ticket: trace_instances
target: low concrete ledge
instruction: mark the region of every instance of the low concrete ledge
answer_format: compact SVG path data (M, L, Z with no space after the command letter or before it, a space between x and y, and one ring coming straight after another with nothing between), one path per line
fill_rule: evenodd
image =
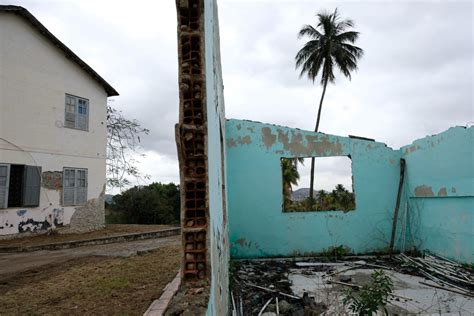
M173 228L156 231L139 233L135 233L123 235L97 238L91 239L62 242L31 246L10 246L0 247L0 253L24 252L28 252L42 250L55 250L71 248L90 245L97 245L128 241L140 240L157 238L178 235L181 233L181 228Z
M181 283L180 272L178 273L172 282L169 283L165 288L160 298L154 301L143 315L144 316L163 316L166 311L172 299L178 290Z

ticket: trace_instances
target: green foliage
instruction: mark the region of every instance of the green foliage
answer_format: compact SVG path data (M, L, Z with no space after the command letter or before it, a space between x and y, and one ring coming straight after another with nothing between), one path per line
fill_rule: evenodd
M285 211L289 212L296 211L319 211L338 210L347 211L355 209L355 196L353 192L349 192L342 184L338 184L335 189L330 192L322 190L318 191L315 199L311 202L311 198L308 198L304 201L285 201Z
M316 27L309 25L303 26L298 35L299 39L304 36L311 38L298 52L295 58L296 67L301 68L300 77L307 75L309 79L314 82L317 76L320 75L322 85L335 81L334 69L337 68L342 72L345 77L351 79L351 72L357 70L357 61L363 54L363 49L353 45L358 39L359 33L350 29L354 26L354 21L347 19L342 19L336 9L333 13L322 12L317 15L317 22Z
M284 205L285 209L289 207L292 203L291 199L292 185L297 185L300 178L298 170L298 164L303 164L305 158L281 158L281 162L283 182L283 187Z
M327 250L322 253L322 256L326 257L329 261L335 261L340 259L345 256L349 254L349 250L351 249L346 246L340 245L336 247L331 247Z
M388 312L386 308L389 296L393 291L393 283L390 277L385 274L383 270L376 270L371 276L371 280L370 284L365 285L361 288L357 290L349 290L343 300L344 304L349 304L349 309L350 311L359 315L371 315L375 313L381 308L387 316Z
M109 213L107 216L107 223L113 223L142 224L178 224L180 217L180 199L179 186L172 183L168 184L153 183L146 186L135 186L118 195L113 197L113 203L109 205Z
M315 26L307 25L303 26L298 35L299 38L308 37L309 41L298 51L295 57L296 68L301 68L300 78L306 74L308 78L314 83L317 77L320 76L320 82L323 87L323 91L321 97L315 127L315 132L318 132L322 109L322 106L328 82L335 83L335 78L334 69L339 69L342 74L350 80L351 78L351 72L357 70L357 60L363 56L363 50L353 44L358 40L359 32L353 31L354 22L349 19L342 19L336 8L333 13L323 12L317 14L317 20ZM312 157L312 165L310 177L310 204L314 203L312 200L314 181L314 167L315 159Z

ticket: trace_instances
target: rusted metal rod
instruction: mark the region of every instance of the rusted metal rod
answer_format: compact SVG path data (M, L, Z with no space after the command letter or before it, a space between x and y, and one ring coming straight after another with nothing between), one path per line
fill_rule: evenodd
M404 179L405 169L405 159L401 158L400 161L400 177L398 189L396 205L393 218L392 227L391 238L390 242L389 251L390 256L392 256L393 251L394 247L396 232L398 218L398 214L399 210L402 191Z

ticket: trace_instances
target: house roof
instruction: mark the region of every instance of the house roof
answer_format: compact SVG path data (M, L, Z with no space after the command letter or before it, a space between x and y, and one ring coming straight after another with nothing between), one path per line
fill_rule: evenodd
M64 44L56 37L42 24L26 9L20 6L6 5L0 5L0 12L5 12L14 14L20 16L37 30L47 39L55 46L62 50L66 58L70 59L77 64L86 72L98 83L104 88L108 96L116 96L120 94L107 82L95 71Z

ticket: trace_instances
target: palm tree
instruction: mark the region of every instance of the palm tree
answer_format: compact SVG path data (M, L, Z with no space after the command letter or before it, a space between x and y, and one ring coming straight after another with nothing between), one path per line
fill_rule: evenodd
M317 14L318 24L314 27L310 25L303 26L299 33L298 38L308 36L310 39L298 52L295 58L297 68L301 67L300 78L305 74L314 82L317 76L321 74L320 84L324 87L320 101L315 128L315 132L318 132L321 114L322 105L328 82L334 83L335 79L334 69L336 65L344 76L351 80L351 72L357 70L357 61L363 54L363 49L353 45L358 38L359 32L347 30L355 25L353 21L348 19L341 19L336 8L334 13L321 13ZM315 160L313 156L311 163L310 192L310 201L313 201L314 173L314 166Z
M287 207L291 200L292 185L297 185L300 177L297 166L298 166L298 163L303 164L304 160L303 158L282 158L281 161L282 166L283 188L284 202Z

